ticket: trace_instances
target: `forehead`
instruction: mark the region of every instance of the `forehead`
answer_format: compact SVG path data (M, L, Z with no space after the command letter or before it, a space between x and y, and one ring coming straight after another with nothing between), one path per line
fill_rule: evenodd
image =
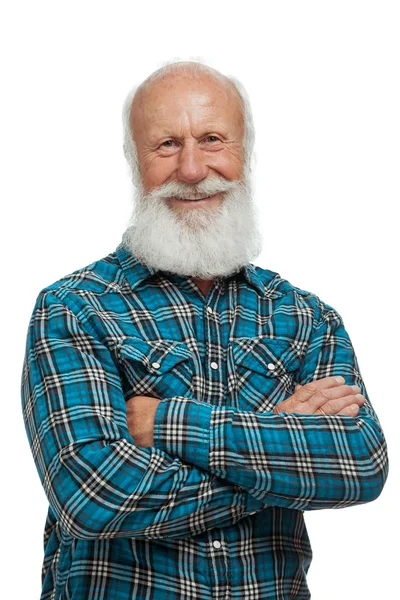
M166 134L170 134L175 130L182 130L188 127L192 130L202 129L211 130L217 127L222 128L227 133L235 133L242 129L243 115L242 102L236 90L230 82L220 81L213 77L207 75L196 78L179 74L170 74L160 79L152 82L138 91L132 106L131 119L132 128L135 134L144 135L151 138L160 135L165 130Z

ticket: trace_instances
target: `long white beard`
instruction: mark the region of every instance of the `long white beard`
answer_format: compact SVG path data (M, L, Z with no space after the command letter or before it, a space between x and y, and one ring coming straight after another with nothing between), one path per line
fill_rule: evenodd
M210 279L220 276L227 276L237 271L260 254L262 246L262 238L257 225L257 213L251 190L250 178L246 177L243 181L229 181L221 177L211 177L193 185L177 182L169 182L146 194L141 181L137 187L136 201L130 225L123 235L123 243L139 261L150 267L181 275L187 275L201 279ZM204 206L176 209L171 207L169 203L171 198L189 198L210 196L222 192L222 203L218 206Z

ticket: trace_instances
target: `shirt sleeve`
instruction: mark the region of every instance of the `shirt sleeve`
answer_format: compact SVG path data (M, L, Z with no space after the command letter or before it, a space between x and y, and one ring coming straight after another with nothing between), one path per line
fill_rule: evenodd
M34 461L49 502L61 524L71 536L84 539L121 537L152 538L187 538L213 528L231 525L247 515L265 509L266 505L238 486L153 447L136 447L127 427L125 400L122 393L120 378L110 352L98 338L91 324L74 307L68 306L52 293L42 292L38 297L29 325L21 385L23 418Z
M377 498L382 490L388 474L387 446L378 418L370 402L351 341L340 316L333 308L323 304L324 309L312 332L304 358L297 373L297 383L302 384L331 375L342 375L348 385L358 385L366 399L357 416L286 413L275 414L271 412L255 413L222 406L217 407L191 398L177 397L165 399L158 405L155 417L154 439L155 447L164 449L168 453L239 485L255 497L273 505L292 509L307 510L344 507L368 502Z

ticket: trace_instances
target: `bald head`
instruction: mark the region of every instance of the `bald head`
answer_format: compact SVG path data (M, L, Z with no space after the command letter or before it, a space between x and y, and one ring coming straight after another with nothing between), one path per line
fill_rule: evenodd
M229 102L236 102L244 113L243 101L234 83L227 77L215 69L197 62L185 61L180 61L160 68L154 72L141 83L137 88L131 106L131 117L135 110L135 108L151 91L152 87L156 84L167 89L172 87L181 79L188 81L206 83L213 87L225 92Z

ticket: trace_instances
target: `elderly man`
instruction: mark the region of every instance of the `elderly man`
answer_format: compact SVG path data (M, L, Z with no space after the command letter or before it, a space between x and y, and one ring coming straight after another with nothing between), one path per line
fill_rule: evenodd
M34 458L49 504L44 539L45 553L42 576L42 599L109 600L148 599L310 599L306 578L312 555L303 515L305 510L348 507L378 498L388 473L386 441L362 380L356 356L340 315L314 294L295 287L277 273L250 264L261 248L251 187L253 125L247 95L239 82L199 63L176 62L158 70L130 94L124 108L125 148L137 193L133 219L116 251L44 288L38 296L29 327L22 383L23 415Z

